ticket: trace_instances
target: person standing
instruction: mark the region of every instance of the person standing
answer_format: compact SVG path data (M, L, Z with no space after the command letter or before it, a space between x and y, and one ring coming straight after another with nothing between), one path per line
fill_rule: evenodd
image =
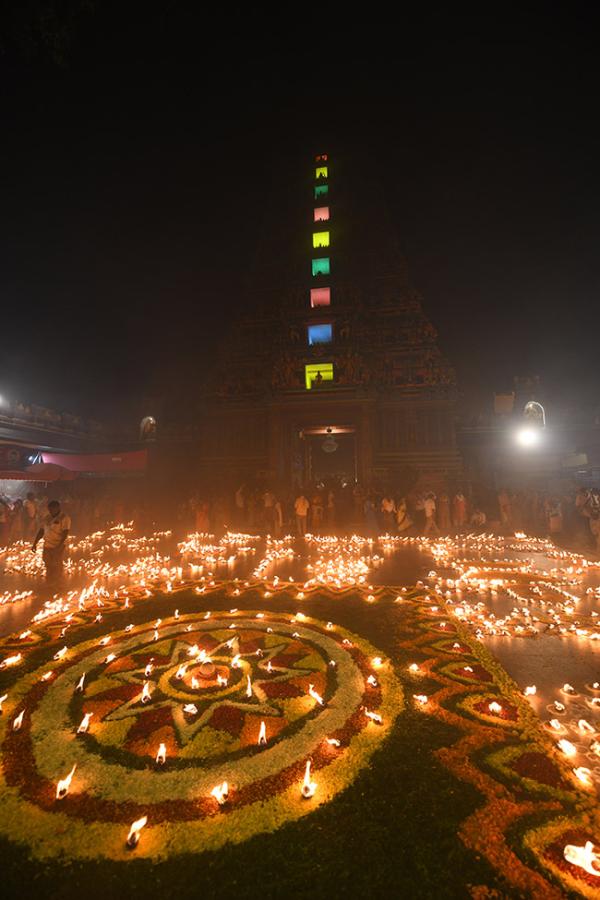
M450 520L450 500L447 492L443 491L438 499L437 512L437 522L439 530L443 534L447 534L450 530L451 521Z
M435 495L431 492L426 495L424 502L425 514L425 524L424 535L431 535L436 536L440 534L436 523L436 502Z
M406 500L403 496L397 504L396 515L396 519L397 529L399 533L403 533L412 526L413 523L408 511Z
M0 496L0 547L8 547L9 539L10 509L8 503Z
M70 518L61 511L60 503L56 500L51 500L48 504L48 511L32 545L32 552L36 552L37 545L42 538L44 542L43 553L43 560L46 571L46 578L49 585L57 585L62 575L64 546L71 526Z
M25 532L24 536L27 541L34 539L36 532L37 507L35 501L35 495L33 492L29 492L23 505L25 525L24 524Z
M381 501L382 523L383 527L388 534L394 530L394 523L396 508L393 498L387 492Z
M308 500L302 492L296 499L294 504L294 508L296 516L296 526L298 535L302 536L302 535L306 534L307 528L307 517L310 504Z
M452 506L452 517L454 529L460 532L464 530L466 523L467 513L466 498L460 489L454 496Z
M23 539L24 522L23 513L23 503L21 499L17 499L13 505L10 523L10 542L15 543Z

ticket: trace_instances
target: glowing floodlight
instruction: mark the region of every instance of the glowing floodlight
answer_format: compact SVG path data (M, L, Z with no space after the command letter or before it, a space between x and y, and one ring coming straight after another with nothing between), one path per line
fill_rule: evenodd
M522 427L517 433L516 438L519 444L524 447L531 447L539 444L541 438L541 434L539 429L532 427Z

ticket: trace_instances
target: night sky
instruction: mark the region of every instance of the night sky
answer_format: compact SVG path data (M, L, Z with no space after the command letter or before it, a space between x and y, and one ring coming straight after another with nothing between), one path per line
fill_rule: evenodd
M195 20L174 3L155 14L142 4L17 2L2 20L0 68L2 105L0 253L0 394L102 417L138 416L141 396L185 397L202 375L234 314L245 309L242 288L264 221L265 196L274 186L273 172L288 162L294 168L328 145L366 152L379 171L414 285L424 294L425 310L439 330L441 347L456 366L466 397L510 388L513 374L540 374L550 401L599 403L600 191L599 76L591 6L577 3L533 16L487 5L479 17L441 17L430 7L422 18L365 21L293 5L294 21L266 15L266 7L228 6L213 18Z

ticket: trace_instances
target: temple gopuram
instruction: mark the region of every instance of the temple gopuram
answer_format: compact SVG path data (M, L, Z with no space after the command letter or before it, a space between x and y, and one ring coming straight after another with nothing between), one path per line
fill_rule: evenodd
M438 348L436 331L424 313L420 296L408 282L404 261L384 221L380 192L364 178L354 179L350 164L323 153L285 186L267 216L267 230L248 289L247 314L235 326L204 386L199 417L198 465L203 473L228 471L232 477L256 477L288 487L331 479L381 485L410 481L434 488L460 477L461 464L454 431L455 373Z

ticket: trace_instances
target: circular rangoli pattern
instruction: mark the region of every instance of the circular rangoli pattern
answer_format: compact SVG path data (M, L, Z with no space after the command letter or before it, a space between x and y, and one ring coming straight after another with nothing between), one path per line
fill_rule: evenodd
M346 630L305 617L241 611L229 613L188 615L106 632L104 637L72 644L55 660L63 641L48 644L44 664L23 675L16 672L0 717L2 764L0 833L12 840L28 844L35 857L131 858L125 843L131 822L148 817L133 855L157 858L218 847L229 841L237 842L305 815L349 785L388 732L402 705L401 691L391 665L369 643ZM309 760L314 796L303 798L302 789ZM57 783L73 771L67 796L57 800ZM227 781L227 800L221 805L212 791ZM14 725L23 712L20 728Z

